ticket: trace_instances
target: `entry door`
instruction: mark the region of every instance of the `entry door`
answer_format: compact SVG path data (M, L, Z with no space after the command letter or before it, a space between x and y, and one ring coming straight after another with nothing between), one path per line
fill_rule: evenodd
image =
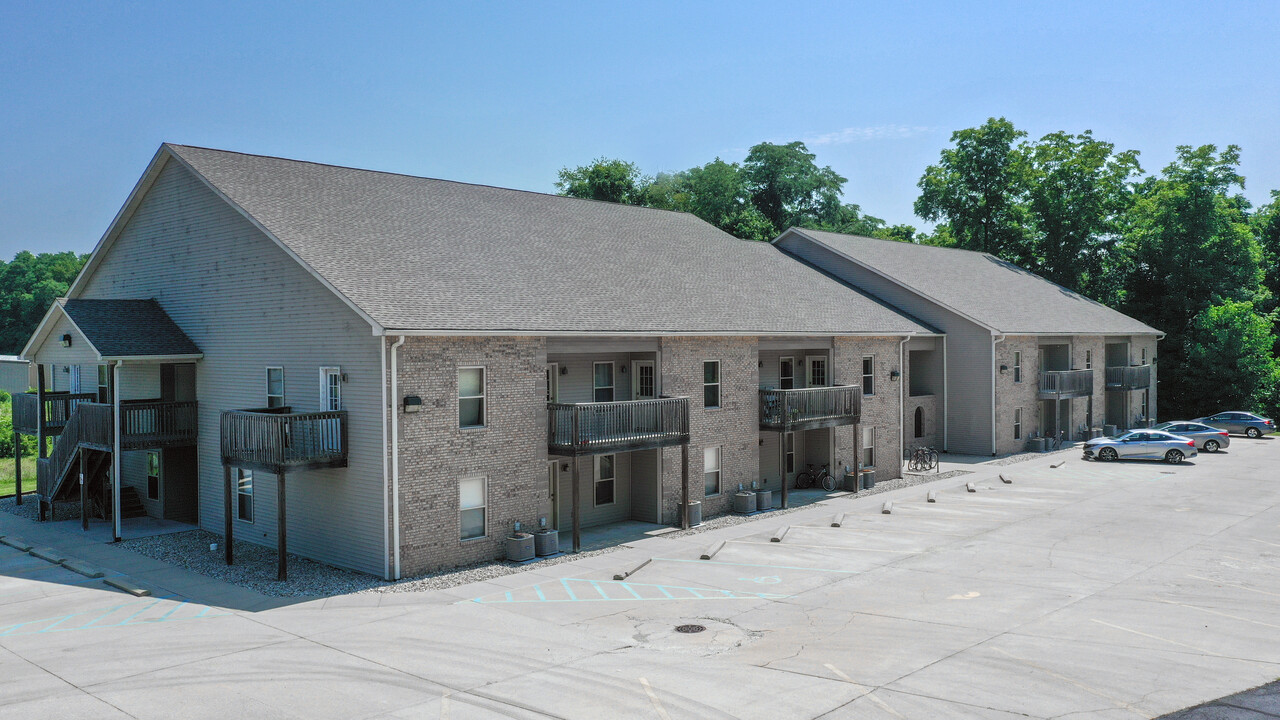
M558 505L559 495L559 460L553 460L548 462L548 486L550 510L550 515L548 518L548 529L559 529L559 509Z
M549 363L546 367L546 399L548 403L553 403L558 402L558 363Z
M655 363L651 361L634 361L632 365L633 375L633 399L640 400L655 399L657 395L656 386Z
M321 367L320 372L320 406L322 411L338 411L342 409L342 374L339 367ZM327 452L339 452L341 448L341 421L335 418L324 420L318 425L321 433L320 444Z
M806 356L806 387L825 387L830 385L827 358L824 356Z

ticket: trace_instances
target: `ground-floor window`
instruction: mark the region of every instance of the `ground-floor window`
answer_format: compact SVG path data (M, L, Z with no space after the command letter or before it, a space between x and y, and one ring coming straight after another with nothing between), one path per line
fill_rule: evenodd
M708 497L719 495L721 491L721 450L719 446L704 448L704 496Z
M254 495L253 478L253 470L236 468L237 482L236 488L237 496L237 518L242 521L253 522L253 499Z
M147 497L151 500L159 500L160 473L160 459L159 452L153 451L148 451L146 455L147 477Z
M862 464L864 468L875 468L875 427L864 427L862 431Z
M914 438L922 438L924 434L924 428L923 407L917 407L914 412Z
M1013 433L1013 439L1017 440L1021 439L1022 429L1022 408L1017 408L1014 410Z
M596 457L594 492L594 506L613 505L616 498L616 455L601 455Z
M483 476L460 478L459 485L460 511L460 539L465 540L485 537L487 533L486 526L487 478Z
M1141 419L1146 421L1149 417L1149 390L1143 390L1141 398Z
M784 434L785 472L789 474L795 472L795 432L788 432Z

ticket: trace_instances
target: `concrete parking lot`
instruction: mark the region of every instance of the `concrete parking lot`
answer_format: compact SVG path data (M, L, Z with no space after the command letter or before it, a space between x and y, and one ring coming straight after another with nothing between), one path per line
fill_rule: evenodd
M645 539L616 552L439 592L358 594L299 602L263 597L104 545L75 545L71 535L10 516L0 517L0 532L71 551L153 589L155 597L135 598L9 547L0 545L0 717L559 718L853 718L1154 717L1280 678L1280 440L1241 441L1225 452L1176 466L1153 463L1086 463L1073 454L1057 469L1044 458L866 498L838 498L789 514L699 534ZM703 632L677 633L681 625L701 625ZM710 561L699 559L724 540Z

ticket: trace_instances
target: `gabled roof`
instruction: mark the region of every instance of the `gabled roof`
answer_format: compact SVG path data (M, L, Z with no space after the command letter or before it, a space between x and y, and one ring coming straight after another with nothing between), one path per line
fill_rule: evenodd
M59 298L38 326L22 353L27 358L52 329L59 314L64 315L76 328L102 361L135 358L198 358L203 355L194 342L183 332L154 299L75 299Z
M601 334L932 334L936 331L873 298L792 259L769 244L738 240L690 214L260 156L165 144L147 172L156 174L169 157L181 162L381 332ZM104 254L150 182L146 175L94 254ZM74 297L97 261L92 260L70 293Z
M778 243L789 236L795 236L820 245L873 271L924 299L964 316L1000 334L1090 334L1117 335L1162 334L1159 330L990 254L806 229L792 228L773 242Z

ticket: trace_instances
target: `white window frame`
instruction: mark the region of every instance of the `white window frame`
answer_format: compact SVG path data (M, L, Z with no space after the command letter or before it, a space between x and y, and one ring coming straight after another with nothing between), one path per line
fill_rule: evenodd
M827 387L831 385L830 380L830 364L826 355L819 355L817 356L806 356L805 361L805 373L806 387ZM823 383L815 385L814 378L813 368L815 364L821 364L823 373Z
M321 366L319 370L320 394L320 411L342 410L342 377L341 368L336 366ZM337 388L337 407L330 407L330 388ZM337 385L331 385L329 381L331 377L337 377Z
M147 499L159 501L161 497L163 476L161 451L157 450L148 450L145 455L147 486L146 491ZM156 491L154 496L151 495L151 478L156 477ZM155 475L151 474L151 458L155 457Z
M97 365L96 376L98 403L112 403L110 387L111 374L109 365Z
M716 446L704 447L704 497L717 497L723 493L723 453L722 446ZM716 492L712 493L706 493L707 481L707 476L715 474L715 484ZM707 465L707 453L710 451L715 451L716 465L714 469L709 469Z
M616 372L615 363L611 361L599 361L592 364L592 402L613 402L617 401ZM601 366L608 366L609 370L609 386L597 385L597 368ZM607 389L609 392L609 400L599 400L598 395L599 391Z
M784 474L789 475L795 472L796 465L795 462L796 453L795 444L795 432L785 432L783 438L783 443L782 448L784 463Z
M784 356L779 358L779 389L795 389L795 360L793 356ZM785 365L790 365L790 374L785 374L783 369Z
M1023 409L1019 407L1014 409L1013 422L1013 439L1018 440L1022 439L1022 419Z
M252 470L241 468L233 468L233 476L236 482L236 521L253 524L255 515L254 490L254 474ZM241 498L248 498L248 518L245 517L244 508ZM244 491L247 486L248 492Z
M69 368L69 391L74 394L78 394L82 392L82 387L81 366L72 364Z
M264 379L266 403L266 408L287 407L286 394L287 390L285 374L283 366L266 366L264 374ZM270 379L272 370L278 370L280 375L280 395L271 395L271 381ZM279 404L272 405L272 398L279 398Z
M1022 355L1021 351L1014 351L1013 358L1013 370L1014 374L1013 381L1015 383L1022 383Z
M648 399L657 399L660 394L658 390L658 385L657 366L655 361L651 360L635 360L631 362L632 368L632 399L635 400L644 397ZM642 373L641 368L648 368L652 384L651 393L647 395L642 394Z
M546 390L547 402L552 403L558 402L558 378L559 364L554 362L546 364L546 369L547 385Z
M1144 421L1150 419L1149 410L1149 388L1142 391L1140 408L1141 412L1141 416Z
M594 468L592 493L593 507L609 507L617 504L617 471L618 467L616 454L608 453L594 456ZM607 503L598 503L598 488L600 484L607 482L612 483L611 501ZM613 458L611 464L613 475L609 478L601 478L601 460L605 457Z
M704 391L703 395L704 405L704 409L720 409L723 405L722 370L721 361L717 360L703 360L703 385ZM706 396L707 388L713 385L716 389L716 404L710 406L706 402ZM715 375L716 379L715 382L706 382L706 369L708 364L714 364L716 370Z
M479 540L483 540L488 537L488 514L487 510L488 498L487 475L472 475L458 478L459 506L458 514L459 524L459 541L464 543ZM469 537L462 537L463 524L462 519L462 512L477 510L481 511L483 519L483 534ZM482 489L482 504L474 507L463 507L461 502L462 488L463 482L480 480Z
M862 358L862 391L864 396L875 396L875 355L864 355ZM870 362L870 372L867 371L867 365L868 359Z
M1147 365L1146 352L1146 348L1142 348L1140 351L1141 355L1141 365Z
M876 467L876 444L875 442L876 430L874 426L864 426L862 429L862 443L860 460L864 469ZM870 462L867 462L868 454L870 455Z
M487 428L489 419L487 399L487 368L483 366L459 366L457 370L456 383L456 393L458 401L458 428L464 430L478 430ZM479 370L481 374L480 394L463 396L461 386L461 374L468 370ZM462 400L476 400L480 400L480 423L476 425L462 425Z
M1085 349L1085 369L1092 369L1091 354L1091 350Z

